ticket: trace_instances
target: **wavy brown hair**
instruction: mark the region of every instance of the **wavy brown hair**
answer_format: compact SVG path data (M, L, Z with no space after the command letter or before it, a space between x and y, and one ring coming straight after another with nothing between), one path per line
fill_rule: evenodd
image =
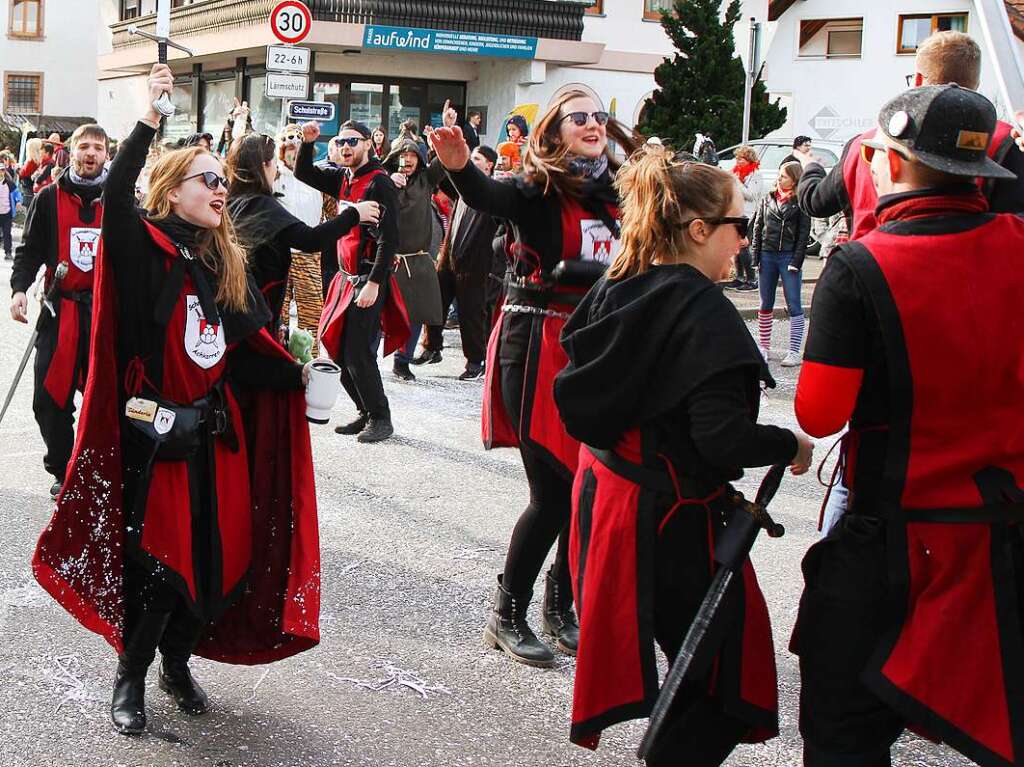
M225 206L219 226L206 232L200 241L197 256L203 265L218 276L217 302L232 311L246 311L250 302L246 269L246 255L244 249L237 243L231 219ZM168 152L156 162L150 174L150 190L143 206L149 211L149 220L158 221L166 218L173 212L169 194L187 176L194 160L201 155L217 156L201 147L192 147Z
M607 274L609 279L621 279L644 273L655 263L673 263L677 254L686 250L689 243L689 236L682 225L687 219L726 216L733 202L738 182L733 175L716 167L695 161L675 159L671 150L655 145L645 145L618 170L615 183L620 198L621 224L620 249Z
M264 134L250 133L232 144L225 161L225 170L229 183L228 195L232 196L247 194L273 195L273 189L264 172L264 164L276 157L274 139Z
M579 90L570 90L558 98L546 111L530 134L523 159L524 174L529 182L543 187L545 195L551 192L572 197L579 197L584 180L570 172L569 165L572 158L569 154L569 147L562 141L560 129L565 104L574 99L581 98L594 99L591 95ZM639 136L614 119L609 119L606 128L608 138L618 143L628 155L634 152L642 142ZM620 164L609 144L605 150L611 171L616 171Z

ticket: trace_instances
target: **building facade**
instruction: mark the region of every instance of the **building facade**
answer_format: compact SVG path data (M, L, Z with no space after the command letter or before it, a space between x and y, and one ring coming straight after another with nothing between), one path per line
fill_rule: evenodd
M97 113L97 94L95 88L82 85L94 81L97 75L97 49L100 23L95 0L0 0L0 118L8 127L19 130L26 121L34 130L66 132Z
M535 104L541 110L564 89L576 87L590 93L625 123L632 124L654 86L653 70L674 49L658 22L666 0L524 0L307 0L314 22L302 46L314 50L307 99L336 103L336 121L324 125L324 136L332 135L340 121L356 117L372 127L383 126L391 139L404 119L439 125L442 106L448 99L461 114L474 110L484 113L482 137L486 143L497 143L506 113L518 106ZM172 36L195 51L192 59L171 49L170 64L178 80L176 99L180 112L167 123L166 132L173 138L199 129L218 135L235 98L250 103L255 129L272 134L282 125L282 100L266 98L266 45L276 42L268 19L275 0L176 0L172 16ZM145 106L144 72L156 59L156 44L127 33L131 23L152 33L155 26L155 0L100 0L101 27L106 31L99 50L99 118L115 136L125 136ZM445 41L471 41L456 53Z
M771 136L785 139L804 134L818 139L843 142L875 125L880 106L906 88L915 68L916 46L936 30L960 30L972 35L982 47L983 61L980 91L994 102L1002 115L1008 114L998 91L990 52L986 48L974 0L896 0L886 3L866 3L860 0L771 0L762 10L768 17L763 76L772 99L778 99L788 110L787 124ZM1024 33L1024 2L1006 2L1006 8L1018 38Z

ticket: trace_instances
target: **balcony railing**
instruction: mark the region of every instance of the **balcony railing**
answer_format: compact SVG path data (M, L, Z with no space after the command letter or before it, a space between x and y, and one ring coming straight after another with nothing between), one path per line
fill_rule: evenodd
M593 0L306 0L315 21L372 24L537 37L578 41L582 38L584 13ZM171 37L182 40L201 33L269 24L269 16L278 0L203 0L194 4L172 10ZM155 27L155 14L112 24L114 51L149 42L128 34L127 28L131 23L151 33Z

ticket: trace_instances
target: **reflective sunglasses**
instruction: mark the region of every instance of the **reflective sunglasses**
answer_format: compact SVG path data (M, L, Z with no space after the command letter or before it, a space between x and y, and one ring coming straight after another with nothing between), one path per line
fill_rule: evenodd
M904 159L909 161L910 157L907 153L896 148L880 142L869 140L862 140L860 148L860 154L863 161L870 165L872 162L877 151L887 152L892 151Z
M216 190L220 184L226 191L228 188L228 179L212 171L201 172L187 177L182 180L183 182L191 179L201 177L209 190Z
M576 111L563 116L562 121L571 120L576 127L584 127L592 116L597 125L601 126L606 125L609 119L609 113L604 111L597 111L592 113L588 113L583 111Z
M354 149L360 142L368 140L360 137L351 137L345 138L337 137L335 140L338 146L344 145Z
M684 229L689 227L689 225L696 221L702 221L708 224L716 226L726 224L734 226L738 235L742 239L747 239L750 219L744 215L738 217L699 217L685 221L682 225Z

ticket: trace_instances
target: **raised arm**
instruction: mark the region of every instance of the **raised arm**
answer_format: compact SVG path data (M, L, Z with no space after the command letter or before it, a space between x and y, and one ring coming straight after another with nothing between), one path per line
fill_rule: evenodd
M294 175L300 181L324 194L338 198L341 186L342 176L342 170L331 168L320 168L314 165L313 158L315 141L320 135L319 125L315 123L307 123L302 126L303 134L303 142L298 153Z
M444 165L457 191L469 207L514 222L521 222L529 213L523 193L516 185L500 182L486 176L470 161L470 152L459 127L435 129L430 135L430 141L439 161Z

